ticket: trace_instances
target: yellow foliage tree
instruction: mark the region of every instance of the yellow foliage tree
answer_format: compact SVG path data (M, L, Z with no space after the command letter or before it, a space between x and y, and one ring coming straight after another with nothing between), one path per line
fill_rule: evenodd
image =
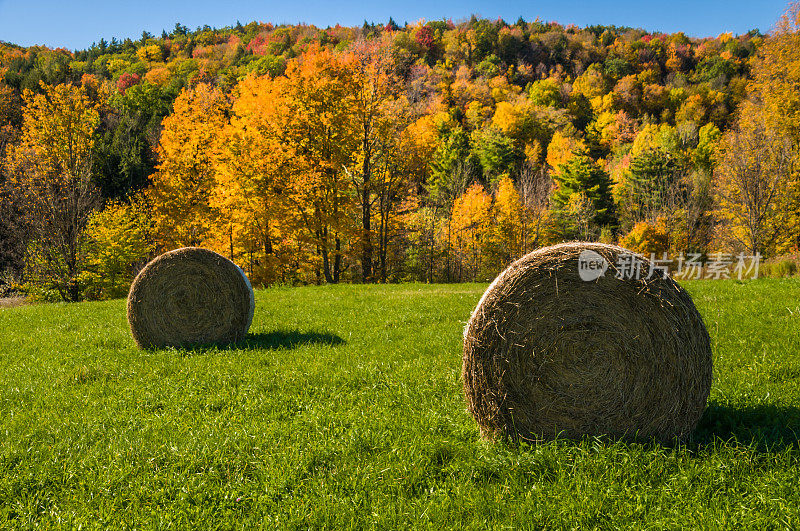
M158 149L160 162L158 170L152 177L152 185L148 190L148 198L153 207L153 217L158 243L164 249L202 245L211 237L215 218L210 202L210 195L215 186L213 162L214 152L222 131L227 123L228 100L220 90L205 84L200 84L194 89L185 89L175 100L173 114L164 119L162 133Z
M766 40L752 68L752 79L748 86L748 98L741 106L737 123L725 133L721 145L720 164L715 174L717 197L717 217L720 221L719 244L755 252L780 254L787 251L800 249L800 166L800 92L797 88L800 83L800 6L795 3L782 18L771 38Z
M84 229L88 219L98 202L99 195L92 181L92 164L96 138L96 131L100 121L96 105L90 99L85 87L77 87L66 84L52 86L42 85L42 93L36 94L29 90L24 93L23 125L19 142L8 150L6 161L10 181L25 214L31 237L28 249L28 273L32 281L40 285L56 289L64 300L75 301L80 299L81 293L78 278L84 266Z
M528 213L512 180L506 175L499 180L494 203L494 243L498 251L499 262L497 266L498 271L523 255L526 249L526 237L525 230L528 224Z
M165 86L169 81L172 74L166 67L157 67L153 68L147 72L144 79L148 82L155 85L160 86Z
M376 275L382 282L386 282L389 275L389 257L392 242L397 239L410 209L419 206L414 196L416 187L426 180L438 142L435 116L425 115L412 123L400 131L392 130L393 138L387 139L380 165L376 166L373 172L373 198L378 208L377 238L378 244L378 261ZM407 102L400 100L398 106L407 110ZM405 111L398 110L396 115Z
M392 170L397 160L396 153L400 133L411 120L405 98L399 96L400 83L394 73L395 64L389 48L375 41L359 43L336 58L342 65L344 74L341 78L350 92L347 101L351 116L345 124L350 123L354 129L351 134L359 141L353 160L353 165L349 172L356 188L361 216L361 271L362 281L367 282L374 280L373 210L372 205L380 198L380 221L383 222L396 201L387 201L391 196L393 184L400 173ZM385 253L383 242L379 242L378 254ZM379 232L387 227L380 224ZM385 238L386 234L380 234L379 238Z
M460 263L466 265L466 271L459 270L459 280L468 279L474 281L478 279L481 271L483 252L488 239L491 227L492 202L491 197L479 183L473 183L462 196L455 199L451 217L452 229L455 236L453 240L455 254L461 258Z
M785 250L785 240L792 234L791 230L797 223L796 209L797 181L792 175L793 152L790 140L777 129L765 123L759 111L748 103L744 103L738 123L724 135L721 147L723 155L715 174L716 216L718 220L717 242L720 246L756 253L775 253Z
M344 255L344 247L354 235L353 214L356 206L352 179L345 170L353 163L353 154L357 151L359 138L354 135L353 117L350 99L354 91L352 84L352 72L328 49L312 45L301 59L289 62L284 77L276 78L276 95L280 101L281 115L277 132L283 145L297 146L290 173L292 182L283 195L290 205L294 219L305 231L315 247L316 254L321 260L321 272L326 282L335 283L340 280Z
M137 54L139 59L145 62L157 62L163 60L163 51L160 45L156 44L150 44L142 47L138 49Z
M586 146L584 141L570 136L565 136L559 131L555 132L547 149L547 156L546 161L548 165L557 171L559 167L567 163L576 155L586 151Z
M145 263L153 249L151 238L151 225L147 209L139 200L129 203L111 202L101 211L95 212L89 220L86 230L86 257L85 270L80 275L86 297L94 299L106 299L124 297L127 293L137 268Z
M243 264L254 281L260 283L297 280L298 270L290 267L290 263L307 262L310 257L302 252L309 247L308 243L293 236L295 227L291 226L282 192L291 187L290 177L296 152L292 144L280 141L280 132L285 125L282 121L288 116L276 84L268 77L251 77L243 79L237 88L237 97L233 105L230 122L221 133L221 141L214 158L216 186L211 196L211 206L220 214L215 241L220 252Z
M656 223L645 221L638 222L629 233L622 238L621 245L630 250L648 257L652 255L660 259L669 249L670 234L663 219L659 219Z

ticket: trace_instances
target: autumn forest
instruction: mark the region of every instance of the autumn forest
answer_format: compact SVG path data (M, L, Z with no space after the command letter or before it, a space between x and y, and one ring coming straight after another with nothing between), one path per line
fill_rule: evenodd
M187 245L208 247L240 264L256 286L360 282L456 282L489 280L513 260L540 246L576 239L617 243L646 255L741 253L780 256L800 250L800 18L792 7L771 32L698 38L611 26L578 27L543 21L469 19L327 27L260 23L191 30L179 24L158 36L144 32L139 40L102 40L87 49L74 51L0 43L0 292L15 290L46 301L124 297L137 269L158 253Z

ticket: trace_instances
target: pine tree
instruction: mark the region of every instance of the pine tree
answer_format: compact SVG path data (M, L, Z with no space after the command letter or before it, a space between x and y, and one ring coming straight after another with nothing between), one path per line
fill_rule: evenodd
M660 212L664 206L669 192L673 185L676 178L676 162L670 153L658 148L650 148L641 153L630 162L630 176L631 196L635 203L640 218L652 218Z
M610 175L587 155L582 154L574 157L566 163L561 165L558 172L554 177L557 187L551 199L555 216L558 221L563 236L574 237L578 229L575 225L575 207L578 203L576 196L584 195L594 213L592 223L595 228L613 224L615 220L615 212L611 189Z

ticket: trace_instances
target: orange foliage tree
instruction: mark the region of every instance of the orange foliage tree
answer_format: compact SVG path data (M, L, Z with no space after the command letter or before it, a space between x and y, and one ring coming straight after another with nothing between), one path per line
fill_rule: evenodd
M403 108L402 99L398 97L400 85L394 73L394 62L389 48L375 41L358 43L337 58L342 65L345 76L342 80L352 92L346 97L351 116L347 122L353 127L351 133L358 143L350 172L357 192L361 217L361 267L362 281L373 281L373 262L374 254L372 220L373 214L372 209L376 196L385 198L388 194L383 185L391 185L384 177L392 171L387 166L395 161L394 150L397 146L398 133L409 119Z
M295 222L306 231L306 235L315 247L315 253L321 262L321 274L327 283L339 282L343 264L344 248L354 234L353 212L355 205L352 179L343 171L352 164L358 141L354 134L352 110L349 105L353 90L351 73L332 51L313 45L300 59L290 62L284 76L275 79L274 95L280 102L278 108L281 114L276 118L274 131L281 145L294 146L294 153L289 170L291 184L282 192Z
M158 149L160 162L147 195L153 210L153 219L160 246L165 250L183 246L195 246L204 244L214 236L216 216L210 201L211 194L216 185L213 164L214 151L222 131L227 123L228 102L224 94L218 89L206 84L200 84L194 89L183 90L175 101L173 114L164 119L162 133Z
M223 131L215 159L216 187L212 196L212 204L221 215L218 244L232 259L243 262L254 281L261 283L294 280L302 263L308 263L308 238L298 237L284 195L293 185L292 172L296 154L293 143L281 142L280 132L286 127L284 121L289 115L278 85L268 78L250 76L240 82L232 109L230 122Z

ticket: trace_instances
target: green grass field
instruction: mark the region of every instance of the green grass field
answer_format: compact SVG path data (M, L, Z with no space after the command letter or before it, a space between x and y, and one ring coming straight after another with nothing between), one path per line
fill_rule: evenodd
M800 528L800 279L750 281L700 281L688 285L711 333L716 373L708 408L692 444L675 448L590 439L518 447L483 442L462 398L460 378L462 328L485 285L329 286L259 291L251 336L239 349L137 351L127 329L124 301L29 306L0 309L0 527L63 526L67 527L222 528L261 526L267 528L638 528Z

